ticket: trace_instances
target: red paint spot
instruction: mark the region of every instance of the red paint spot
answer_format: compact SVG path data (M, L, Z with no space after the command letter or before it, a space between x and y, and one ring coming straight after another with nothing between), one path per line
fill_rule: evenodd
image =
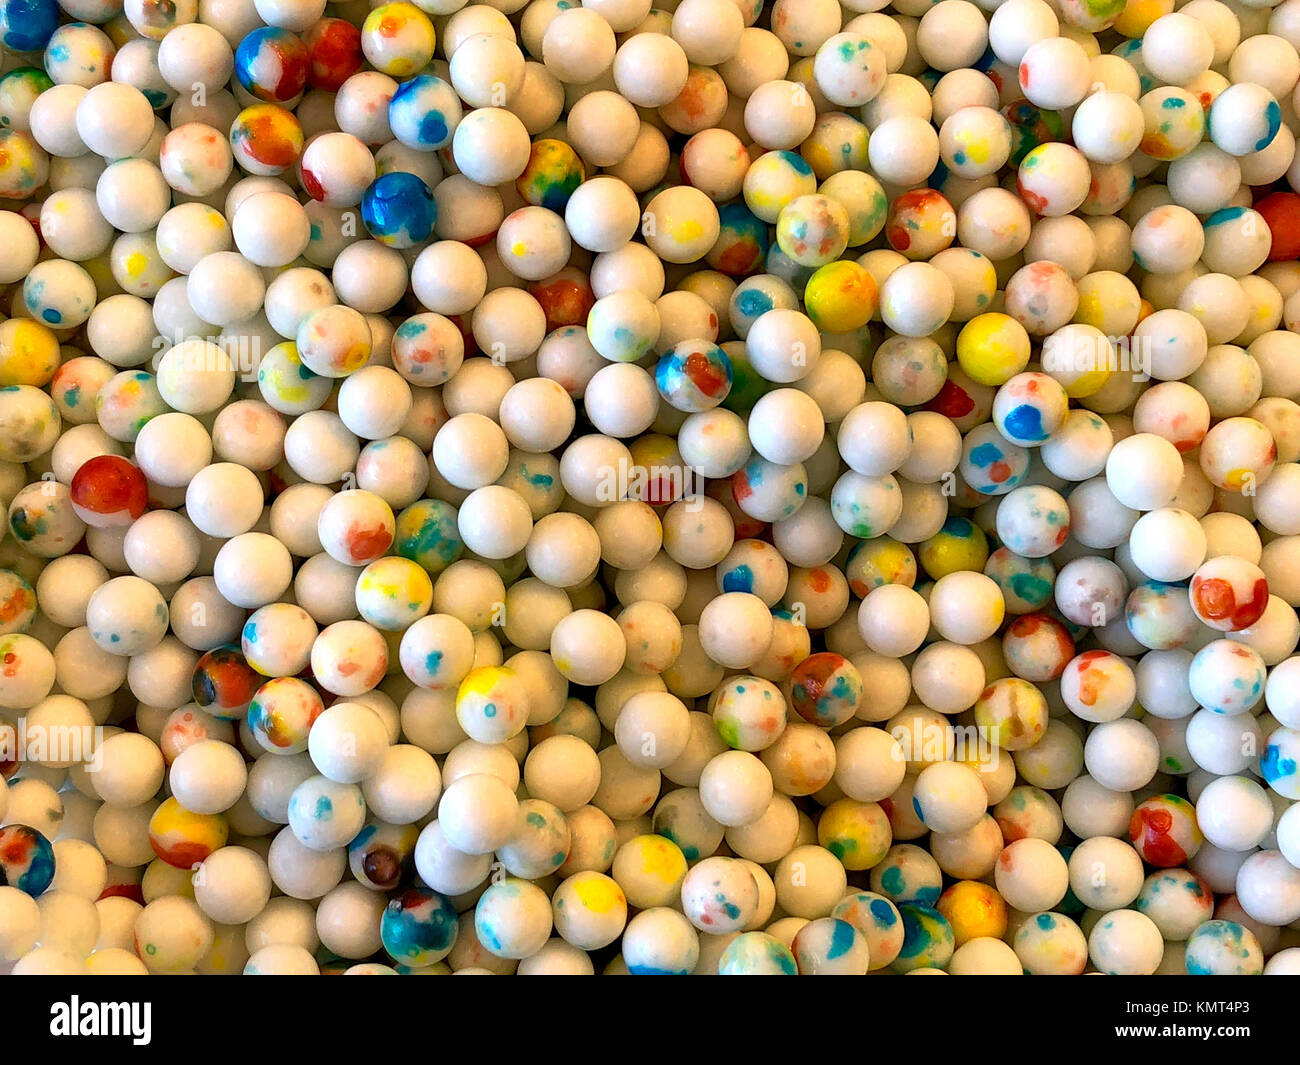
M900 225L895 225L888 228L886 234L888 242L898 251L906 251L911 245L910 235L905 227Z
M940 413L952 420L956 421L970 414L975 408L975 402L966 390L949 378L937 394L923 407L928 411Z
M115 884L107 886L101 893L96 901L114 897L121 897L133 900L143 906L145 904L142 889L139 884Z
M1262 616L1267 605L1269 594L1267 580L1262 578L1254 583L1250 599L1240 604L1237 603L1234 590L1230 582L1221 578L1197 578L1192 581L1191 594L1198 613L1212 621L1229 623L1232 631L1238 631L1254 624Z
M1003 836L1004 843L1008 844L1027 837L1028 831L1025 826L1009 818L1004 817L996 819ZM1004 857L1006 852L1002 851Z
M202 843L191 841L183 841L167 846L151 838L151 846L158 857L168 864L181 869L190 869L202 862L212 853L212 848Z
M755 271L761 263L762 253L756 242L750 239L743 239L734 242L725 248L717 258L716 266L719 271L731 277L745 276Z
M754 493L745 472L742 470L735 474L732 480L732 492L737 504L747 499Z
M311 58L307 48L297 36L287 35L277 42L275 50L281 66L281 75L272 92L275 99L281 102L288 101L302 92L306 86L311 65Z
M320 201L324 201L326 196L326 192L322 184L312 171L304 166L301 171L303 187L314 200Z
M1023 201L1037 214L1042 215L1048 206L1047 198L1038 193L1026 188L1022 181L1018 177L1017 182L1017 189Z
M369 562L383 555L392 542L393 532L383 523L370 526L362 527L355 525L349 527L345 537L346 546L352 558Z
M1170 868L1182 865L1189 858L1181 845L1173 838L1174 818L1169 811L1158 806L1141 806L1133 813L1129 826L1129 837L1146 861L1159 867Z
M20 588L0 604L0 622L9 623L13 621L29 610L34 610L36 605L35 601L24 588ZM5 661L9 662L14 656L6 654Z

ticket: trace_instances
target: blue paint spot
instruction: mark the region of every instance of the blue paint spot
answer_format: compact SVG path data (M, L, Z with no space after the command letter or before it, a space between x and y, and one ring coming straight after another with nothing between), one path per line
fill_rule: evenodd
M1004 424L1013 440L1034 441L1045 439L1047 435L1044 431L1041 411L1032 405L1022 404L1012 409L1004 418Z
M1271 143L1278 133L1281 125L1281 116L1279 104L1275 100L1271 100L1266 107L1265 115L1268 127L1266 135L1256 142L1255 147L1257 151L1266 148Z
M769 310L773 309L773 301L767 294L756 288L747 288L738 293L736 297L736 308L744 316L748 318L756 318Z
M754 578L750 567L742 564L736 566L724 574L723 581L723 592L752 592L754 585Z
M1294 775L1296 771L1296 760L1289 758L1283 758L1279 744L1268 744L1261 760L1261 770L1265 779L1271 783L1284 777Z
M799 155L793 152L787 151L781 151L781 155L786 162L799 174L803 176L807 176L813 173L811 166Z
M1204 224L1208 228L1239 218L1245 213L1246 208L1239 206L1227 207L1215 212L1208 217Z
M856 931L851 925L844 921L837 920L835 925L827 955L828 960L837 958L842 956L852 949L856 936Z
M884 899L873 899L868 906L869 911L878 925L885 928L891 927L897 922L897 915L893 906Z
M448 132L445 118L440 112L432 111L425 114L419 122L419 135L421 140L430 144L439 143L445 140Z

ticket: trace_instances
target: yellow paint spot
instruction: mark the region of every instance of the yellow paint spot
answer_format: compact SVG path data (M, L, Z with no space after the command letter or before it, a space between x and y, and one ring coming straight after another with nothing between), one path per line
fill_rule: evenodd
M573 886L575 893L582 904L589 911L599 914L609 913L617 907L626 905L624 894L614 881L601 875L579 879Z
M491 695L501 683L512 680L515 672L507 667L492 667L474 668L463 680L458 690L457 701L473 695L486 697Z
M704 232L702 224L695 218L683 220L674 224L670 229L670 234L674 240L680 243L685 243L698 239Z
M964 141L964 151L968 161L977 165L986 163L989 158L989 144L986 138L975 138Z
M646 836L638 840L638 848L641 854L643 872L669 884L674 883L685 876L687 867L685 859L680 849L664 837Z

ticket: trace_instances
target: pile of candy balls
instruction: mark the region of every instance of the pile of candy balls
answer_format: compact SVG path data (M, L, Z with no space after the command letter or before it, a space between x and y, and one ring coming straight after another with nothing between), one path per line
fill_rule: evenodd
M1300 0L491 0L0 0L0 810L0 972L123 974L1244 974L1300 972L1300 165Z

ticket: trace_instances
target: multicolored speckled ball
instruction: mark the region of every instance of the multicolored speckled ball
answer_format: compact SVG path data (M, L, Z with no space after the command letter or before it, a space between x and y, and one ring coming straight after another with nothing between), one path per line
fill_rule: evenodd
M310 53L300 37L278 26L264 26L253 30L241 39L235 54L235 75L241 87L251 95L263 101L282 104L294 100L306 87L310 65Z
M11 824L0 828L0 886L14 887L34 897L41 895L53 881L55 873L55 859L51 843L43 834L28 826L20 824Z
M571 195L584 180L586 175L584 164L575 150L564 141L543 138L533 142L525 169L515 181L515 187L525 203L562 213Z
M149 842L155 854L169 865L182 869L191 869L226 844L229 834L229 822L223 814L196 814L186 809L173 797L163 801L154 812L149 823Z
M393 548L398 554L415 562L434 577L459 558L465 548L458 532L455 507L443 500L422 499L403 509L397 514Z
M823 728L832 728L854 716L864 696L864 688L861 675L849 660L834 652L823 652L811 655L796 666L790 680L790 698L792 707L804 720Z
M809 280L804 292L805 310L820 331L836 334L853 332L869 322L878 305L878 292L875 280L869 272L856 262L840 260L826 264L815 271Z
M235 720L245 717L254 696L265 681L265 677L250 665L240 649L233 646L222 646L205 653L196 663L191 684L194 701L204 711L220 718Z
M355 593L358 610L364 620L377 628L388 631L402 631L429 612L432 601L433 587L428 572L415 561L401 556L389 556L371 563L359 574Z
M413 967L429 965L444 959L454 946L459 928L457 911L447 898L427 888L412 887L401 892L388 903L381 919L380 934L384 949L395 962Z
M1199 926L1187 940L1184 961L1186 972L1190 975L1234 976L1241 975L1259 975L1263 973L1264 956L1257 938L1253 932L1237 922L1225 920L1210 920Z
M768 933L755 931L742 933L730 942L719 959L718 975L798 975L798 966L793 953L789 947Z
M1171 794L1161 794L1147 799L1138 805L1131 817L1128 830L1129 838L1145 862L1158 868L1170 868L1186 865L1199 851L1204 839L1196 820L1195 806L1184 798Z
M248 728L266 750L273 754L296 754L306 750L311 726L325 707L320 695L308 682L294 677L283 677L267 681L258 688L249 704L246 717Z
M903 905L899 910L904 933L903 945L891 967L895 972L904 973L920 968L945 968L955 948L953 928L939 911L925 906L915 905Z
M733 372L729 358L720 346L702 340L684 340L659 359L655 369L655 382L660 394L666 402L676 409L689 413L711 410L723 402L732 386Z

